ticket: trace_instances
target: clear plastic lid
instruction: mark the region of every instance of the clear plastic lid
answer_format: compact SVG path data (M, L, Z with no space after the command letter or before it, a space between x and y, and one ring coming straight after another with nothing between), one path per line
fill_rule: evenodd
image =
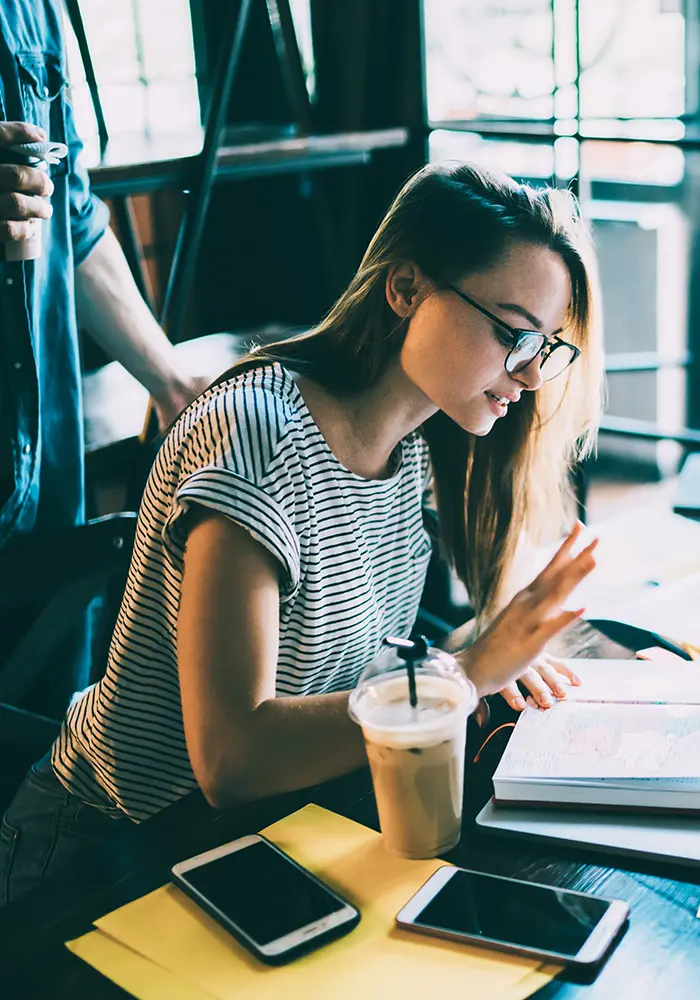
M467 716L477 707L478 696L475 688L453 656L441 650L428 646L423 637L413 640L397 640L386 637L387 648L365 669L349 698L349 715L362 727L366 737L391 745L402 746L416 746L449 737L465 725ZM411 699L411 664L415 683L415 698Z
M68 152L68 146L59 142L45 141L43 142L33 142L13 145L7 150L12 156L17 157L31 165L49 164L54 165L67 156Z

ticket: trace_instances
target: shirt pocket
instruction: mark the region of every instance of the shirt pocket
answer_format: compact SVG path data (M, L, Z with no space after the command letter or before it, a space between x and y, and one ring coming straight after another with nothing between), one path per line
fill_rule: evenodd
M67 80L64 74L60 58L50 53L26 52L17 52L16 57L21 88L24 121L37 125L46 131L49 141L66 143L66 113L65 109ZM50 167L51 174L65 173L67 169L67 157Z

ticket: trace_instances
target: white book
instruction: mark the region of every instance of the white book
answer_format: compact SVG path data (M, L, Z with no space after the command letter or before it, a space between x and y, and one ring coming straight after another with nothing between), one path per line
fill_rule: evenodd
M569 686L567 698L548 710L526 709L521 715L494 777L494 791L497 802L607 806L691 811L700 810L700 663L672 665L641 661L568 661L584 682L579 687Z
M623 703L700 704L700 662L679 661L675 663L631 659L627 660L587 660L572 659L563 661L579 676L582 683L579 687L565 683L568 701Z

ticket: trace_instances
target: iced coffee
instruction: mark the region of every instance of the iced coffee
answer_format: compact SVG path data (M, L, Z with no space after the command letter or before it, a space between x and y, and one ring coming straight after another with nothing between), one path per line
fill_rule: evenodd
M415 664L415 706L411 704L407 668L395 660L370 670L351 697L350 713L362 728L372 775L384 845L390 852L408 858L430 858L445 852L459 842L461 830L467 716L477 705L476 691L451 656L432 649L425 658Z

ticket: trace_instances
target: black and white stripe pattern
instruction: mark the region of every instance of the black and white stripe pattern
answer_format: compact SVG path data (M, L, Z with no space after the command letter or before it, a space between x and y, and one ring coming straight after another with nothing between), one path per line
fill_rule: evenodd
M212 509L236 521L272 553L282 567L277 694L300 696L353 688L363 667L377 655L385 634L407 635L415 619L431 548L422 520L422 500L428 476L427 446L418 432L404 439L392 478L380 481L363 479L342 467L319 432L290 373L278 364L244 373L206 393L183 414L161 448L144 492L129 575L104 677L72 704L51 758L59 778L70 791L104 810L124 813L140 822L196 787L183 731L176 653L177 622L185 542L182 515L193 503Z

